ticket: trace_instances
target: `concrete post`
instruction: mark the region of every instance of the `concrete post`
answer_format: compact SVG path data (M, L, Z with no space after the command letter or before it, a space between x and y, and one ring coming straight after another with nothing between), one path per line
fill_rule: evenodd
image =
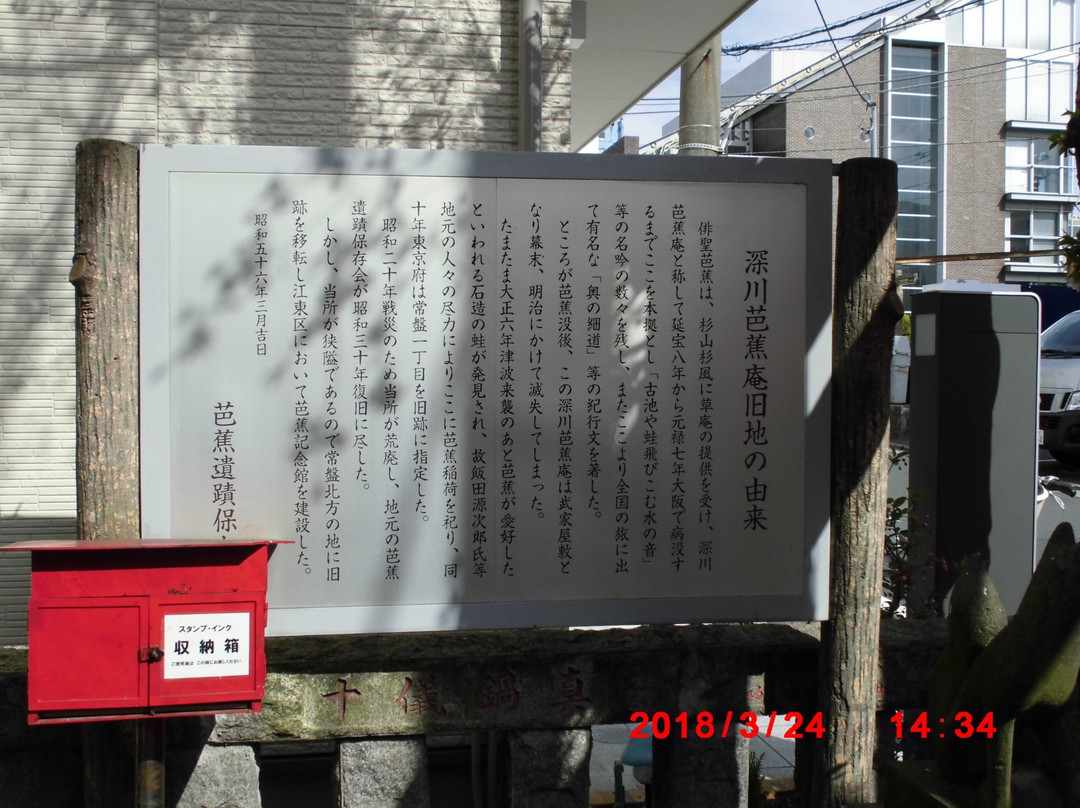
M749 741L739 730L738 718L747 712L760 710L760 701L751 706L748 692L761 684L761 677L749 676L740 664L716 666L708 664L700 654L690 651L679 660L673 670L680 678L680 692L677 704L668 712L671 717L687 713L686 738L681 731L673 731L665 740L653 739L652 805L656 808L678 808L691 805L714 805L726 808L747 808L749 797L748 771L749 759ZM711 737L699 737L698 717L704 713L712 714L712 731ZM734 718L723 738L726 715L730 711Z
M530 152L542 152L543 72L542 18L543 6L542 0L520 0L519 55L519 150Z
M748 776L749 748L747 739L735 732L727 738L712 737L707 739L692 737L654 741L653 797L656 807L663 808L694 804L713 804L745 808L748 800ZM720 69L721 39L718 33L688 55L682 66L681 81L679 152L681 156L715 156L719 150ZM724 675L726 681L718 683L713 675L695 674L695 665L691 664L684 672L683 692L687 700L685 704L680 701L679 710L695 716L705 708L702 701L694 697L708 690L730 690L729 698L722 699L739 715L746 709L747 677L737 670Z
M683 64L681 72L679 150L682 156L712 156L717 154L720 134L719 126L720 92L721 79L720 68L721 40L719 33L689 54Z
M207 744L202 748L191 774L181 783L170 784L181 791L179 798L174 804L178 808L202 808L206 806L228 805L232 808L261 808L260 771L255 751L251 745L233 745L223 746Z
M522 731L511 733L509 738L510 754L510 808L585 808L589 805L591 738L591 732L587 729L580 730Z
M375 739L340 743L338 772L340 808L432 808L428 776L426 742L423 736Z

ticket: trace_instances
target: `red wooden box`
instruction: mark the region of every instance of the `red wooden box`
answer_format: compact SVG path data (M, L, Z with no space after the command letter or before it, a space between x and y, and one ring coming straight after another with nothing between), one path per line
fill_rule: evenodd
M3 546L3 550L31 551L31 595L29 603L28 723L69 722L156 716L260 711L264 691L267 566L273 541L175 540L32 541Z

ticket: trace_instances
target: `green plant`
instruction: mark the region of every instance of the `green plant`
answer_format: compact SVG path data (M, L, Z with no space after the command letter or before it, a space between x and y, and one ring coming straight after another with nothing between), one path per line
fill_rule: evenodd
M931 535L925 514L919 512L920 493L909 491L907 496L889 497L887 503L884 547L882 617L931 616L938 614L937 599L930 593L932 589L930 576L938 565L947 571L948 561L936 556L932 549ZM889 456L890 468L906 468L910 452L892 447Z
M1048 135L1048 139L1051 145L1059 154L1063 154L1067 153L1070 147L1068 139L1068 128L1064 132L1055 132ZM1071 121L1078 116L1074 110L1067 110L1062 114L1068 117Z
M1059 239L1057 243L1064 257L1067 283L1074 288L1080 289L1080 241L1074 236L1064 234Z
M1050 144L1059 154L1064 155L1071 153L1079 158L1078 149L1080 142L1080 112L1072 110L1066 110L1063 114L1069 118L1065 131L1052 133L1048 137ZM1080 240L1067 233L1061 236L1057 244L1064 258L1067 283L1074 288L1080 289Z
M748 790L747 801L748 808L764 808L765 799L764 794L764 775L762 770L763 756L750 751L749 756Z

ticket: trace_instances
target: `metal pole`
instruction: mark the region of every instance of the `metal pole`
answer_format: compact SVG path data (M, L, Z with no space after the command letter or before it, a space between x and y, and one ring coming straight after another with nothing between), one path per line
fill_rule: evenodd
M871 120L869 129L871 150L871 157L875 158L879 158L878 123L878 110L876 102L868 99L867 104L869 108Z
M542 57L542 0L520 0L519 63L519 132L520 150L530 152L542 151L543 62Z
M165 720L158 717L136 721L136 808L164 808L165 802Z

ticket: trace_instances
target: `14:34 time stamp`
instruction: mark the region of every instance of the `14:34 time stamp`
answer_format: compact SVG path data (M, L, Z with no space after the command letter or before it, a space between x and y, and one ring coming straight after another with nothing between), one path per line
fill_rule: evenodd
M688 713L681 712L673 716L666 712L650 713L639 711L631 714L631 721L634 725L629 737L663 739L669 737L725 738L737 733L745 738L780 736L789 739L802 739L806 734L822 738L825 733L822 713L818 712L805 718L801 713L793 712L779 715L775 711L764 716L749 711L739 714L731 711L714 715L709 712ZM964 711L957 712L948 719L941 717L935 722L926 711L905 715L904 711L897 711L889 721L894 725L897 739L913 735L926 739L936 733L940 739L949 735L962 739L983 735L989 740L996 732L993 713L989 712L979 717ZM905 718L911 718L910 723L905 723Z
M940 717L936 720L925 711L914 713L914 718L898 710L889 720L895 727L895 739L901 739L907 736L915 735L925 739L935 735L940 739L948 736L964 739L982 735L989 740L996 732L993 713L989 712L981 716L976 716L968 712L957 712L950 718ZM909 722L905 723L905 718L910 718Z

